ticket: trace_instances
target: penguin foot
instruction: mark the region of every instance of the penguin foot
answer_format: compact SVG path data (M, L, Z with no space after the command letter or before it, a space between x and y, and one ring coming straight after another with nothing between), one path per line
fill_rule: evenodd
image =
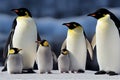
M49 71L48 74L52 74L53 73Z
M64 72L67 73L69 73L69 71Z
M24 73L37 73L33 71L33 69L25 69L21 72Z
M95 75L106 74L106 72L102 70L103 71L97 71L95 74Z
M2 72L7 71L7 67L5 66L2 70Z
M118 75L119 74L112 71L109 71L107 74L110 76Z
M12 72L9 74L22 74L19 72Z
M85 71L81 69L80 69L76 72L79 73L84 73Z
M40 74L44 74L46 72L40 72Z
M74 73L76 71L71 71L71 73Z

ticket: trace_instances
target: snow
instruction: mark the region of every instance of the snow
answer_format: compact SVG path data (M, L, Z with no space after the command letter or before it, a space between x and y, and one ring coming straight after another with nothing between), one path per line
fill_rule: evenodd
M113 76L103 75L94 75L95 71L88 71L88 70L84 73L73 73L75 74L71 73L59 73L58 70L54 70L53 69L52 74L46 74L48 73L44 74L40 74L39 75L38 70L36 70L36 73L32 74L9 74L6 72L0 72L0 80L9 80L7 79L12 80L120 80L120 75ZM3 67L0 67L0 71L2 68Z

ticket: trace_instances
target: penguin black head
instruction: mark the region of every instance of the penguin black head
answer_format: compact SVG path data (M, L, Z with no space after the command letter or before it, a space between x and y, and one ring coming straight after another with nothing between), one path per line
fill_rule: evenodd
M37 41L35 42L42 46L47 47L49 47L49 42L47 40L43 40L41 41Z
M104 8L100 8L102 9L99 9L95 12L87 15L90 16L91 16L97 19L99 19L103 17L108 14L110 14L111 16L112 13L106 9Z
M69 54L69 51L66 49L62 49L61 52L64 56L65 55Z
M16 48L12 48L9 50L9 54L15 54L19 53L19 51L23 50L21 49Z
M25 8L21 8L17 9L13 9L10 11L14 11L18 16L27 16L32 17L32 16L29 10Z
M73 22L69 22L71 23L63 23L63 25L65 25L70 29L74 29L78 27L82 27L81 26L79 23Z

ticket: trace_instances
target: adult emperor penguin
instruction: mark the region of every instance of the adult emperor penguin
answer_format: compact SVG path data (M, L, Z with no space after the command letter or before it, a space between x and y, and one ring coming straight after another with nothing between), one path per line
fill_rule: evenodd
M46 40L42 40L40 41L35 41L38 43L39 47L37 53L37 58L36 56L37 60L36 58L37 62L36 60L38 67L38 69L41 75L42 74L48 72L50 75L52 68L53 70L53 61L54 57L52 57L56 55L52 52L51 47L48 41ZM56 59L57 59L57 58L56 57Z
M88 15L89 16L91 16L97 19L96 32L96 36L94 36L92 43L93 48L96 44L97 52L97 58L100 70L101 71L99 71L94 74L106 74L106 73L110 75L118 75L116 74L120 73L120 22L116 16L112 13L106 9L102 8L100 9L99 9L95 12Z
M22 61L22 57L20 53L19 55L19 51L22 49L15 48L11 48L8 53L7 63L7 67L8 73L13 74L22 73L23 65Z
M62 24L65 25L69 28L68 30L67 37L63 44L62 49L66 49L65 48L69 51L70 63L70 69L72 73L76 72L80 73L84 73L86 65L87 50L87 48L89 52L92 59L92 50L91 46L89 42L85 36L84 31L81 25L75 22L71 22L70 23L66 23Z
M23 62L23 72L32 73L34 73L33 68L35 61L35 57L36 53L37 45L35 42L36 40L40 40L40 38L37 32L36 24L35 23L33 19L32 20L32 16L28 9L24 8L21 8L17 9L12 9L12 11L16 13L19 16L17 17L16 17L13 23L13 27L12 28L9 36L8 39L7 43L4 49L3 56L6 61L6 59L8 50L12 47L16 47L22 49L21 54L22 54ZM6 67L3 67L5 68L1 71L5 71L6 69Z
M58 58L58 66L59 72L64 73L62 72L69 73L69 72L70 68L69 70L70 66L70 61L68 53L69 55L69 51L66 49L62 49L61 52L60 56Z

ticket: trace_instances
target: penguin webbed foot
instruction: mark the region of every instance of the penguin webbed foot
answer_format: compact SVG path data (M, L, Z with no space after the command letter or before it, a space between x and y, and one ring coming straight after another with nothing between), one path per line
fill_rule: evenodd
M35 73L37 72L33 71L33 69L25 69L21 72L24 73Z
M46 72L40 72L40 74L44 74Z
M119 74L113 71L110 71L106 73L110 76L118 75Z
M1 70L2 72L7 71L7 66L3 66L5 67Z
M85 71L81 69L80 69L76 72L79 73L84 73Z
M106 74L106 72L102 70L101 71L97 71L95 74L95 75L99 75Z

